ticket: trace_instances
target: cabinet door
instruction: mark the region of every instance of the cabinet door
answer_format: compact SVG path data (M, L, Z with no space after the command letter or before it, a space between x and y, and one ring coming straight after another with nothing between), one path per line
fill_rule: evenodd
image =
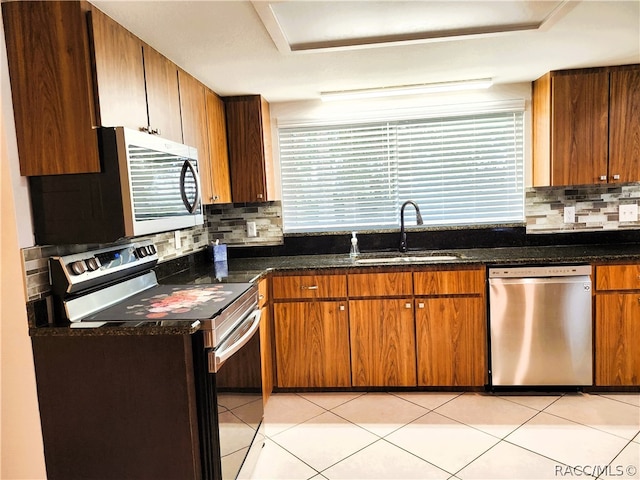
M415 329L412 299L386 299L384 300L349 300L349 306L352 376L353 386L363 387L374 386L416 386L416 366Z
M78 2L1 2L10 78L21 175L28 176L100 172L97 135L93 128L95 124L93 86L91 75L88 39L86 25L86 4Z
M146 91L148 110L148 121L150 128L158 130L158 136L180 143L183 141L182 132L177 66L151 47L145 45L143 48Z
M349 328L345 302L323 302L275 303L274 308L277 381L279 387L351 387L351 376L349 354Z
M601 72L554 75L552 79L552 104L551 145L552 153L551 182L552 186L591 184L606 182L607 178L608 152L608 72Z
M486 339L484 303L481 297L453 297L449 298L429 298L416 300L416 332L418 375L418 386L481 386L485 384L486 368L486 358L485 349Z
M142 44L140 40L102 12L93 8L90 13L90 31L92 38L97 96L99 125L104 126L124 126L137 130L148 126L147 105L145 87Z
M182 120L183 139L185 144L197 148L198 154L198 169L200 176L202 190L201 197L204 203L210 203L204 199L213 198L213 193L209 146L207 126L205 86L186 72L179 70L178 74Z
M640 337L640 293L611 294L598 294L594 297L596 302L595 361L595 383L599 386L640 386L640 350L637 345Z
M212 196L205 199L205 203L231 203L231 188L229 172L229 162L227 144L227 135L224 105L223 101L212 90L206 89L206 109L210 155L212 192Z
M640 181L640 67L614 71L610 75L610 104L609 182L635 182Z
M270 200L267 188L267 169L264 140L265 136L263 126L264 119L263 102L259 95L252 96L228 97L224 99L225 103L228 137L229 158L231 174L232 196L234 202L260 202Z

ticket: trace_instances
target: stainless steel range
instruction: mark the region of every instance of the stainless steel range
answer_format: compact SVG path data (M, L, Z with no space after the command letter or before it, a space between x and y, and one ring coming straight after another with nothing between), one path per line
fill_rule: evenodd
M50 269L56 322L75 328L119 327L126 329L148 326L164 326L189 325L199 330L192 336L200 445L202 478L216 480L241 478L251 471L263 442L261 427L263 408L259 332L260 318L257 285L250 283L232 283L177 285L159 284L153 269L159 258L152 242L139 242L76 254L50 258Z

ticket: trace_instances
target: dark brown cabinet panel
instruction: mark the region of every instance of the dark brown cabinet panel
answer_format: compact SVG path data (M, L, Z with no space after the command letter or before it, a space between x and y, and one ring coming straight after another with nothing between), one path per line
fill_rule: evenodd
M97 146L97 136L93 128L95 124L95 110L86 19L88 4L68 1L47 1L43 2L2 2L2 12L12 93L21 175L25 176L96 172L100 172L100 163Z
M388 299L380 300L349 300L349 315L352 373L353 386L361 387L376 386L417 386L416 371L415 325L412 299Z
M608 72L596 72L571 75L559 75L552 77L552 129L551 133L552 157L551 179L552 185L569 185L592 184L607 181L608 105Z
M279 387L351 387L351 375L349 353L349 322L345 302L314 301L308 302L275 303L274 307L277 380Z
M251 96L224 97L227 126L228 149L231 178L232 197L234 202L261 202L275 200L275 190L273 166L270 118L269 107L268 103L259 95L249 95Z
M640 180L640 66L621 68L612 72L610 78L610 108L609 177L611 182L635 182Z

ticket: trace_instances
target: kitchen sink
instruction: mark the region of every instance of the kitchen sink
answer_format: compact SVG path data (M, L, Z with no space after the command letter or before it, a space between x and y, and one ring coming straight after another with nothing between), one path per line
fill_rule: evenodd
M386 255L372 254L371 256L367 255L360 257L355 260L355 264L393 264L416 263L431 263L456 260L462 258L462 255L452 254L428 254L424 255L418 254L398 254Z

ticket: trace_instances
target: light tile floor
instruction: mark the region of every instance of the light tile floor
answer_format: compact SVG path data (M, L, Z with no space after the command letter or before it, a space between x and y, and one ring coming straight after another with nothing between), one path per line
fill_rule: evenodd
M535 395L460 393L395 393L313 393L272 395L265 412L266 443L252 476L254 480L306 479L321 480L444 479L459 480L582 479L623 480L640 479L640 394L581 394Z

